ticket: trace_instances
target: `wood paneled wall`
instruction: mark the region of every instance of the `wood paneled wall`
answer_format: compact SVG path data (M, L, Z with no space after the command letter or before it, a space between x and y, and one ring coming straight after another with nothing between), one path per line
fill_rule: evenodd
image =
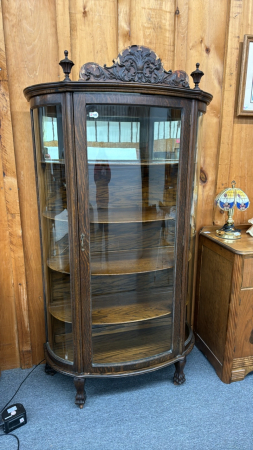
M23 95L23 90L27 85L64 79L58 62L64 57L64 50L69 49L69 56L75 63L71 78L77 81L79 69L83 63L90 61L109 65L121 50L132 44L148 45L160 56L166 70L184 69L189 75L198 61L205 74L201 81L201 88L213 94L214 98L204 119L202 147L198 226L224 223L224 215L214 209L214 195L235 179L238 185L247 192L252 202L246 213L236 213L236 223L246 223L253 214L253 160L250 155L253 138L253 119L237 117L235 113L237 102L241 57L241 50L244 34L253 34L253 0L34 0L2 0L0 14L0 223L1 227L0 238L1 259L0 284L0 368L28 367L43 359L43 344L45 340L39 233L29 106Z

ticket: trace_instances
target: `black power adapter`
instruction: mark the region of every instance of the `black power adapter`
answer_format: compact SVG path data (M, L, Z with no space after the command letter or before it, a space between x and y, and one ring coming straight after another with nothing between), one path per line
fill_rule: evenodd
M3 432L8 433L12 431L21 426L25 425L27 422L26 411L22 404L18 403L17 403L7 407L7 408L3 410L2 414Z

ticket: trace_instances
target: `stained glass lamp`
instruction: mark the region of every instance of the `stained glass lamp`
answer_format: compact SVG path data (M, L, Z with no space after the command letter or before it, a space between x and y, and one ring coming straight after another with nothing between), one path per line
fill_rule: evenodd
M236 207L241 211L245 211L249 207L250 203L249 199L245 192L240 189L235 187L235 181L232 181L232 187L225 189L216 196L215 201L216 205L223 211L228 211L228 220L220 230L216 230L216 234L221 238L226 239L240 239L241 235L240 230L235 228L233 219L234 209Z

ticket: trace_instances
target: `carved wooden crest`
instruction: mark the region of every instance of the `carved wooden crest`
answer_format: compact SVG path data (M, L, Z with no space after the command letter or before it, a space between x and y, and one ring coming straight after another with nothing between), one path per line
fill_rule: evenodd
M172 72L171 70L167 72L164 70L162 62L155 53L155 52L148 48L143 46L132 45L120 53L115 61L113 59L113 64L110 68L105 65L103 67L95 63L87 63L82 66L80 70L80 77L79 81L102 82L121 82L142 83L161 84L173 87L184 88L189 88L188 77L186 73L180 70Z

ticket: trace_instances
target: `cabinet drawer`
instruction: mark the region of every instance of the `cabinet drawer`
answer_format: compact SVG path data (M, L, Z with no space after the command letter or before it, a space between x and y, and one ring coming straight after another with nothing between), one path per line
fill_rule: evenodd
M253 258L245 258L244 260L243 271L242 288L244 288L253 287Z

